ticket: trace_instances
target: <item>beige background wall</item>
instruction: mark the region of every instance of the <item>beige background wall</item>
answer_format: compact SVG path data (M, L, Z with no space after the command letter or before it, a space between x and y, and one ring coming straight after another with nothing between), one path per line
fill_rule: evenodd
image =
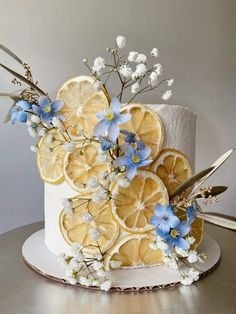
M39 0L0 0L0 41L16 52L20 57L29 62L42 87L54 97L59 86L67 78L86 72L81 60L85 57L92 58L103 53L104 49L111 44L116 35L121 34L127 36L128 48L148 52L154 45L160 49L160 60L169 75L176 79L173 89L174 95L170 103L188 106L198 114L196 169L205 167L225 151L236 144L236 104L235 100L236 82L236 46L235 42L236 24L236 0L230 0L121 0L117 1L107 0L88 1L74 0ZM25 126L19 125L14 127L0 123L0 233L15 227L39 220L43 218L43 185L38 176L33 153L28 149L32 139L27 136ZM229 185L230 189L223 195L221 201L214 209L236 216L235 196L236 190L236 153L231 159L212 180L217 184ZM7 90L10 78L2 69L0 75L0 91ZM10 104L8 100L0 99L0 117L4 116ZM160 100L156 92L141 99L146 102L158 103ZM10 66L14 64L1 53L0 59Z

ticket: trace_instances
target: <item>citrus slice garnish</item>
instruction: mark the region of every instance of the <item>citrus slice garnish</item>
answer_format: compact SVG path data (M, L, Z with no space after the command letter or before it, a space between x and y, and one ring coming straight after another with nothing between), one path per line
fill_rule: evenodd
M200 218L195 218L195 220L191 223L190 227L191 229L187 236L192 236L195 238L195 242L191 245L191 249L194 249L198 247L202 240L203 236L204 221ZM180 220L187 220L187 216L185 211L180 209L178 209L176 213Z
M102 87L100 91L96 90L93 83L95 79L89 76L78 76L67 81L63 84L59 90L56 98L62 100L65 105L61 108L60 112L65 118L65 125L69 127L68 131L72 137L77 138L80 134L80 130L83 130L86 136L90 137L92 134L93 128L98 121L96 114L97 112L107 110L109 103L109 97L104 88Z
M74 190L81 192L84 188L87 183L88 179L92 177L98 178L101 172L109 170L109 163L105 163L97 160L98 151L100 147L100 143L92 142L76 148L72 153L67 153L64 160L64 175L67 182Z
M137 267L141 267L145 265L156 265L161 263L163 259L163 252L159 249L154 250L150 248L151 239L148 235L144 234L134 234L125 236L120 240L118 242L108 253L105 259L105 266L108 271L109 267L111 261L116 261L120 262L121 267L130 267L128 266Z
M137 138L145 144L151 148L150 158L153 159L156 157L162 145L163 141L164 130L163 127L162 122L158 114L153 111L145 106L140 104L129 104L123 106L121 112L124 113L129 113L132 115L131 119L127 122L120 125L120 128L136 134ZM123 141L123 137L122 136L118 137L121 144Z
M149 224L150 217L154 214L154 208L157 203L164 204L168 204L169 200L167 191L163 183L159 177L153 173L149 171L142 170L137 172L137 174L134 178L130 183L129 187L122 187L117 184L114 187L112 193L112 198L111 202L112 212L115 219L119 224L121 228L131 233L143 233L151 230L154 228L153 225Z
M96 247L98 243L99 244L101 251L104 252L111 248L117 239L119 235L119 228L117 224L113 219L110 207L110 203L105 200L98 203L93 202L92 200L88 201L89 197L85 194L81 194L81 195L73 199L72 198L73 207L73 211L72 215L67 215L62 209L60 216L59 221L61 232L64 238L68 244L73 244L71 243L76 242L84 247L84 252L92 254L96 254L99 253L99 249ZM95 241L90 238L90 231L95 228L96 228L100 234L99 240ZM84 220L83 215L88 213L91 215L92 219L90 222Z
M64 158L66 153L61 143L65 140L61 133L60 133L55 129L53 129L48 131L46 135L39 140L38 144L38 148L36 156L39 173L43 181L47 182L51 184L57 184L61 182L64 178L63 170L63 166ZM51 137L51 141L48 141L49 137Z
M176 188L184 181L191 177L192 171L188 161L185 155L177 150L168 148L162 150L159 154L154 162L150 165L150 169L156 173L162 180L166 187L170 196Z

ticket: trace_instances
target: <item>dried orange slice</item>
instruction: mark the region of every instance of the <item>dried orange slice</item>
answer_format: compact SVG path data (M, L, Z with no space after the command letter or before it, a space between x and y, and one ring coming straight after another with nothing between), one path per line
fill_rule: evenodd
M39 173L43 181L47 182L51 184L57 184L61 182L64 178L63 169L63 163L66 152L61 144L65 140L62 134L55 129L53 129L48 131L46 135L39 140L38 144L38 148L36 156ZM51 141L47 140L51 137Z
M192 176L192 171L186 156L177 150L168 148L167 149L163 149L157 157L155 161L150 165L150 169L156 173L160 177L164 183L168 191L169 195L173 193L173 192L180 184Z
M113 219L110 207L110 203L105 200L99 203L92 202L92 200L88 201L89 197L85 194L82 194L72 199L73 215L67 215L62 209L60 216L59 221L61 232L64 238L68 244L72 244L73 242L77 242L86 248L83 250L88 253L93 254L99 253L98 248L93 246L98 243L103 253L104 252L111 248L117 239L119 235L119 228L117 224ZM100 235L98 241L95 241L90 238L90 232L94 227L99 231ZM88 222L83 219L83 215L89 213L91 214L92 220Z
M70 186L75 190L80 191L84 190L84 185L86 185L89 178L94 177L99 177L100 172L109 170L109 163L105 163L97 160L98 151L100 147L100 143L93 142L76 148L73 153L67 153L64 160L64 171L65 179Z
M139 140L143 141L145 144L151 148L150 158L153 159L156 157L162 145L163 141L164 131L161 119L160 118L157 113L156 113L147 107L143 105L139 104L127 104L129 105L124 105L121 111L123 113L130 113L132 116L130 120L125 123L120 125L120 128L136 134ZM120 136L119 140L121 144L124 137Z
M143 233L151 230L154 228L153 225L149 224L150 217L154 214L154 208L157 203L164 204L168 204L169 200L167 191L163 183L159 177L153 173L149 171L142 170L137 172L137 174L134 178L130 183L129 187L122 187L116 184L112 192L112 198L111 202L112 208L112 212L115 219L119 224L121 228L131 233Z
M135 267L147 265L156 265L161 263L163 259L163 253L160 249L154 250L150 248L151 239L148 235L144 234L134 234L125 236L120 240L118 242L108 253L105 259L105 266L108 271L109 267L111 261L117 261L121 263L121 267L128 267L130 266Z
M96 117L97 112L106 110L109 105L109 97L104 88L99 91L96 90L93 84L94 82L94 78L87 76L78 76L67 81L63 84L59 90L56 98L62 100L64 104L60 112L65 118L65 123L71 136L75 138L79 137L81 128L84 132L89 138L92 134L93 128L98 121Z

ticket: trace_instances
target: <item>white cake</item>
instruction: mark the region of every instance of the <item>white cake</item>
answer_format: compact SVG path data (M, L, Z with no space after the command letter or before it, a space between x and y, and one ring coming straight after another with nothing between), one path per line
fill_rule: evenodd
M162 148L173 148L183 153L187 158L193 171L194 171L195 161L195 140L196 118L196 114L185 107L172 105L162 104L159 105L151 104L147 106L155 111L160 117L164 126L164 140ZM69 246L63 237L60 229L59 220L59 216L62 210L62 198L66 198L74 196L78 193L67 184L66 180L56 185L52 185L47 183L44 184L45 198L44 197L45 211L45 243L47 247L52 253L56 255L62 252L69 253Z

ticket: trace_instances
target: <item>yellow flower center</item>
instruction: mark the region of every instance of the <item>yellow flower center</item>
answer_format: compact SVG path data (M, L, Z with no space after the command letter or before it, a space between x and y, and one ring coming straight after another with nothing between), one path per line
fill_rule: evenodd
M113 112L109 112L103 117L107 120L112 120L114 116L114 113Z
M172 229L170 233L171 237L176 238L179 234L179 233L176 229Z
M49 106L45 106L43 109L43 111L47 113L51 111L51 107Z
M140 158L136 155L132 155L132 160L134 163L138 163L140 160Z

